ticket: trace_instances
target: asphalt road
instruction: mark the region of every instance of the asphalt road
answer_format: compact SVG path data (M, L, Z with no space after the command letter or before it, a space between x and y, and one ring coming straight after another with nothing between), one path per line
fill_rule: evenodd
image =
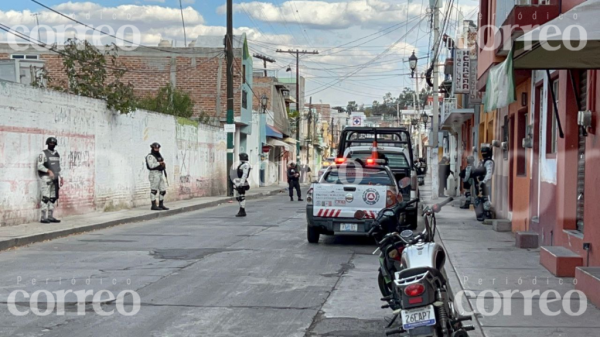
M304 203L290 202L287 196L281 195L247 203L248 217L240 219L233 217L238 207L232 204L150 221L125 225L51 241L0 253L0 336L261 336L383 336L384 315L389 315L389 309L382 309L377 286L377 257L371 254L375 247L369 239L321 237L319 245L307 244ZM66 304L62 315L52 301L60 290L66 291ZM26 315L17 316L10 312L7 300L15 290L22 290L16 297L13 307ZM77 297L71 291L89 291L85 306L77 307ZM142 308L133 317L120 314L135 311L135 299L128 290L138 293ZM38 291L38 315L34 313L28 297ZM122 292L126 294L124 306L117 306L113 298ZM113 313L105 316L99 314L98 308ZM92 297L97 296L99 305L93 306Z

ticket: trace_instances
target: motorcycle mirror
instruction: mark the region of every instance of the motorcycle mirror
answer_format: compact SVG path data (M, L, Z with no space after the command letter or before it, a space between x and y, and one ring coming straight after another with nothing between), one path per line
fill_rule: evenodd
M365 212L361 210L359 210L355 212L354 217L355 219L362 220L365 216Z
M402 179L401 179L399 183L399 186L402 190L403 189L411 185L411 178L407 177L406 177Z

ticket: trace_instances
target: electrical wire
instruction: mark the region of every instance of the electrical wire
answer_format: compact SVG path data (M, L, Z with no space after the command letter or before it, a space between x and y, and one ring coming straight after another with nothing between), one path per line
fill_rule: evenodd
M324 87L320 87L314 91L306 95L313 95L326 89L332 86L342 82L349 77L354 75L367 67L370 63L375 61L379 59L380 57L388 52L405 37L402 36L386 49L368 62L364 63L363 67L349 73L343 78L333 82ZM417 24L407 31L407 34L416 28L425 18L421 18Z
M73 18L50 7L36 0L29 0L58 15L87 28L113 38L127 43L137 47L140 47L149 49L168 53L179 54L197 54L193 51L180 51L168 50L157 47L147 46L141 44L137 44L133 42L116 36L97 29L91 26Z

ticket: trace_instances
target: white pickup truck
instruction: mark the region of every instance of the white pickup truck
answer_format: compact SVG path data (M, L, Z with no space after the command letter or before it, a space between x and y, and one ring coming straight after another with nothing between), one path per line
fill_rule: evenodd
M321 234L332 235L366 235L370 228L373 220L380 210L393 207L403 200L399 192L397 183L390 169L386 166L382 166L372 160L368 160L363 165L355 162L333 165L326 170L319 182L312 185L308 192L306 212L307 222L307 238L310 243L318 243ZM357 210L365 211L367 217L362 220L355 219L354 215Z

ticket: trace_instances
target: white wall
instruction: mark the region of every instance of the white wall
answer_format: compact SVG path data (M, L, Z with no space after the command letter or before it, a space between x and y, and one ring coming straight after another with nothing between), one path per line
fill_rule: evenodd
M80 214L97 210L102 211L149 204L149 192L148 171L145 165L145 157L150 151L149 145L156 141L162 145L161 152L165 158L169 180L166 201L209 195L223 195L226 191L226 138L222 129L197 124L191 121L157 113L138 111L125 115L108 111L102 101L4 82L0 82L0 225L14 225L37 220L39 216L39 187L35 162L38 156L45 147L45 139L50 136L57 136L65 184L61 190L57 215Z

